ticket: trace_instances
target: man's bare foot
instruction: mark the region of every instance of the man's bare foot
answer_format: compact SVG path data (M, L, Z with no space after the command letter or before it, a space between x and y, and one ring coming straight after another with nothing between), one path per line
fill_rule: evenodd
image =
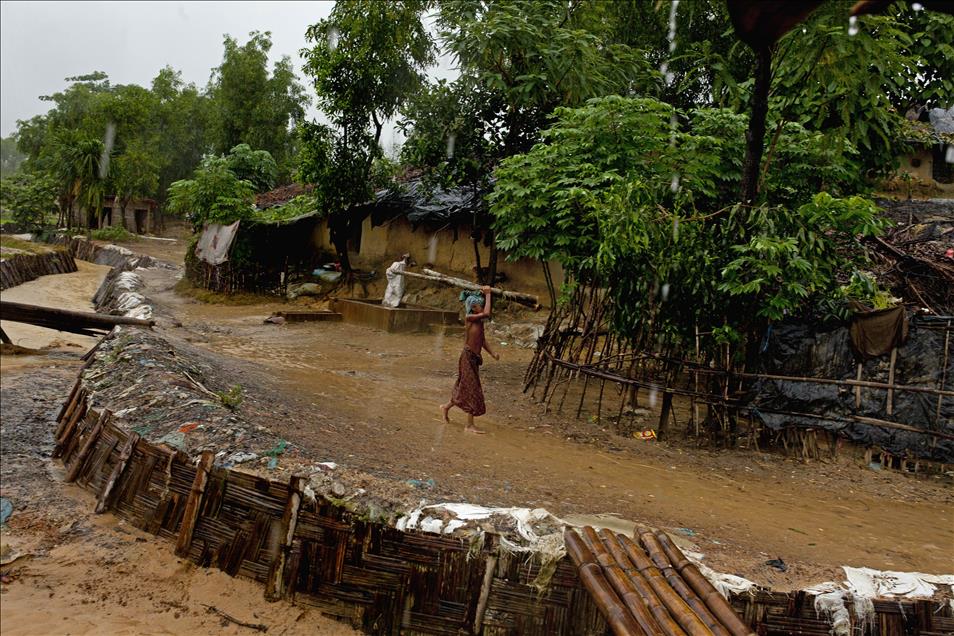
M481 429L474 425L469 425L465 427L464 432L468 433L477 434L486 434L485 430Z
M449 415L449 411L451 407L451 404L442 404L440 407L442 414L444 422L450 424Z

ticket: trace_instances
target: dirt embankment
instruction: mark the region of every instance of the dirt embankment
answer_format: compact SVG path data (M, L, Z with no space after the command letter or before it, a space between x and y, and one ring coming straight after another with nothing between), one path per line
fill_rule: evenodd
M353 630L314 611L284 603L264 603L260 586L250 581L230 577L221 571L199 568L174 556L167 542L135 529L111 515L93 516L94 497L76 486L62 483L63 470L51 461L53 419L78 369L77 362L8 370L5 358L0 390L3 405L0 427L2 438L2 496L12 503L13 511L2 532L3 558L0 604L4 635L75 634L251 634L255 630L237 625L224 614L244 623L266 625L269 634L351 634Z

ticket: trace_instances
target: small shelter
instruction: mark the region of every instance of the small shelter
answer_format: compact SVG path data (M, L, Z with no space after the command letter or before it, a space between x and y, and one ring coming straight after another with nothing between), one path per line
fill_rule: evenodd
M899 174L907 174L926 186L945 192L954 193L954 106L947 109L937 108L929 110L925 108L913 109L907 114L909 125L906 135L908 141L912 146L912 152L901 158Z
M153 233L159 228L158 203L154 199L146 198L132 198L125 201L114 195L108 195L103 198L102 206L98 214L93 210L89 210L74 202L71 214L73 223L80 226L87 226L91 228L102 228L112 226L121 226L137 234Z

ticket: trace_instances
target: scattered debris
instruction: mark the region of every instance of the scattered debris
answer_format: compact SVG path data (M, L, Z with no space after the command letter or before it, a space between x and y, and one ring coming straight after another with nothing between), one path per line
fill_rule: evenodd
M223 618L225 622L230 622L240 626L262 632L268 632L268 626L261 624L255 624L242 621L220 610L214 606L206 605L208 613L213 613Z

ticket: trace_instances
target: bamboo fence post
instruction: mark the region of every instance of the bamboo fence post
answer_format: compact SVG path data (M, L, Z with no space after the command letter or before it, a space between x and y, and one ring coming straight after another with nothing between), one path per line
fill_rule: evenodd
M855 385L855 408L856 410L860 409L861 403L861 395L862 387L859 385ZM862 379L863 363L859 362L857 365L856 377L856 381L860 382Z
M267 601L276 601L286 596L286 588L284 574L286 565L292 546L297 523L298 515L305 483L305 478L301 476L294 476L289 479L288 490L288 497L281 522L282 532L281 539L276 556L271 566L266 584L265 597Z
M895 345L891 351L889 369L888 384L894 386L895 369L897 354L897 347ZM887 401L886 412L889 416L893 414L893 404L894 392L893 388L889 388L887 394Z
M126 443L122 449L116 464L102 491L98 497L97 505L95 509L95 514L101 514L109 508L111 496L116 485L121 478L140 438L139 434L135 432L131 432L128 437Z
M55 421L59 424L58 431L63 421L65 415L68 409L75 399L77 393L81 385L81 378L78 376L72 387L68 397L59 411Z
M699 393L699 378L698 365L701 365L700 340L700 334L697 322L694 327L695 331L695 357L696 367L693 374L694 380L693 390L694 394L691 399L692 403L694 436L697 438L699 437L699 406L694 395Z
M665 391L663 397L663 401L660 415L657 427L657 439L662 442L667 435L668 437L668 424L672 407L673 393L669 391Z
M73 409L72 413L67 420L67 422L56 441L56 445L53 452L52 457L59 458L63 454L66 444L72 436L78 423L85 415L88 408L85 389L78 394L77 402Z
M213 451L203 451L196 469L196 474L187 500L176 543L175 554L181 557L187 557L191 546L193 534L210 472L214 459Z
M110 419L111 415L109 411L104 408L93 427L83 445L77 454L65 478L65 482L70 483L74 482L82 471L87 459L100 435L106 422Z
M493 581L493 577L498 559L497 555L493 554L488 556L485 567L484 575L477 604L475 613L473 633L480 634L482 629L484 617Z
M77 405L77 403L85 392L80 388L81 380L77 379L71 398L68 400L57 419L58 425L55 431L54 438L58 440L62 435L67 424L70 420Z
M949 319L945 333L944 358L942 369L942 375L940 383L939 390L943 391L945 388L947 369L949 362L949 350L951 327L951 322ZM940 425L940 421L942 402L943 399L941 395L938 395L935 424L938 428Z

